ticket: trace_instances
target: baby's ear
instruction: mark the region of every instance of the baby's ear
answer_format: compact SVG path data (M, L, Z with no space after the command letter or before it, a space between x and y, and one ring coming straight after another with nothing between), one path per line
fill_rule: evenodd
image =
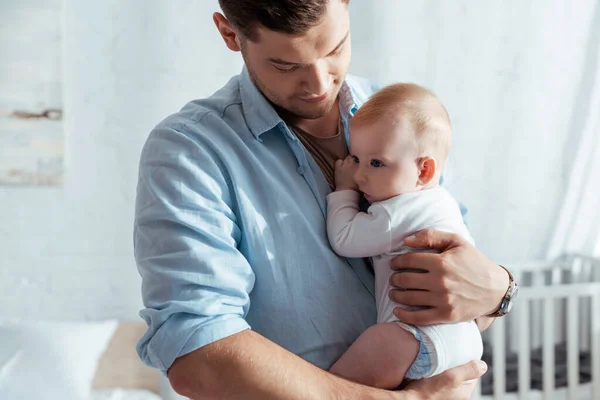
M424 186L430 183L435 176L436 172L436 162L434 158L429 157L425 156L426 157L421 157L418 161L418 167L419 171L418 184Z

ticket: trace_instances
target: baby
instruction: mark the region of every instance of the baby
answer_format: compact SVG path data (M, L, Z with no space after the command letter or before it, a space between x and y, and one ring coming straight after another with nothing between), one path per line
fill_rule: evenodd
M357 112L351 122L350 137L350 156L336 163L335 178L336 190L328 196L328 236L333 249L344 257L373 257L378 323L364 332L331 368L331 372L351 380L377 387L390 389L397 388L404 379L418 379L432 376L482 356L482 342L479 330L474 321L462 323L427 326L414 326L403 323L393 314L393 309L398 306L389 299L390 260L396 256L413 250L403 245L403 240L418 231L427 228L459 234L472 243L472 239L464 222L457 202L439 183L451 145L451 127L447 111L434 94L415 84L396 84L387 87L374 94ZM367 212L359 212L360 191L370 204Z

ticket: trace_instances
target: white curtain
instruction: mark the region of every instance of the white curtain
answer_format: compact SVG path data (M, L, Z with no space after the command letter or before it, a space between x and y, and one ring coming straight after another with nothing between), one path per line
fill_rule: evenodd
M554 233L548 249L548 258L554 258L564 253L593 253L600 257L600 198L599 194L600 180L600 53L600 34L597 34L588 53L590 57L589 64L590 75L595 79L582 87L582 107L589 105L597 105L594 109L588 111L588 117L578 121L574 121L578 126L571 136L571 141L566 149L572 156L570 171Z
M597 119L600 108L600 65L598 60L600 43L600 0L567 0L453 1L353 0L351 4L353 21L353 72L387 83L394 81L412 81L428 87L437 93L448 109L455 129L449 187L469 209L469 224L480 248L493 259L505 262L552 257L565 251L592 253L598 238L600 185L600 126Z

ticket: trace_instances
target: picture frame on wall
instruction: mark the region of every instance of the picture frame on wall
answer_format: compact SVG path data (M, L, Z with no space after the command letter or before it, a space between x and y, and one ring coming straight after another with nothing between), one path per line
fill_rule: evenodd
M19 186L59 186L63 184L64 164L63 81L63 0L5 0L0 3L0 185Z

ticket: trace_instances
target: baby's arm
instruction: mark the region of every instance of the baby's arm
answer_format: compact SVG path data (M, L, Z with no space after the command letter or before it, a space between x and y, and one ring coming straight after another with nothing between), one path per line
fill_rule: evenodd
M391 238L389 217L386 210L377 206L371 206L367 213L360 212L358 204L360 199L357 186L354 180L353 176L356 165L353 158L349 156L344 160L337 160L335 167L335 177L336 191L327 196L327 228L329 240L332 247L339 255L356 258L361 257L369 257L386 253L391 250Z
M359 193L353 190L343 190L331 193L327 197L327 228L329 240L332 247L339 255L353 258L377 256L391 251L391 243L390 220L386 210L382 206L375 205L370 207L368 213L360 212L358 205L360 197Z

